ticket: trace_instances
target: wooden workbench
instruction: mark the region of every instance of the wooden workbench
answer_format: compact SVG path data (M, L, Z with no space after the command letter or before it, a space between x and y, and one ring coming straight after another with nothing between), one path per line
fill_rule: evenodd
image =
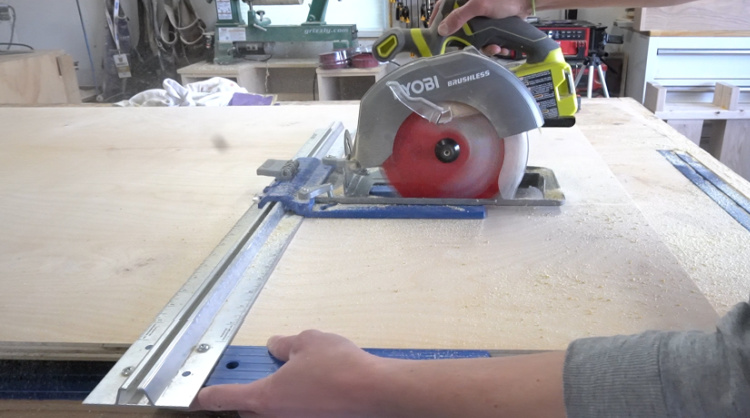
M750 294L750 233L680 174L655 149L687 150L749 197L750 185L631 99L585 99L575 128L546 130L531 142L530 164L551 167L568 199L561 208L490 208L487 220L474 221L414 220L305 220L233 343L263 345L270 334L297 332L312 327L344 334L365 347L523 349L562 349L573 338L638 332L648 329L710 329L717 317ZM115 358L135 339L271 180L254 175L255 169L268 158L289 159L314 131L338 119L351 129L356 127L358 105L350 103L263 107L195 108L11 108L0 111L0 216L4 225L0 240L0 358Z

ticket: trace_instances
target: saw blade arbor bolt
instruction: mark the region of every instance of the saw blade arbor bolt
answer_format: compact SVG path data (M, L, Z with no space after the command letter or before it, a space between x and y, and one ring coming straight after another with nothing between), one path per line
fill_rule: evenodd
M435 155L441 162L448 163L455 161L459 157L460 153L460 147L458 143L454 140L450 138L445 138L439 141L438 141L435 147Z

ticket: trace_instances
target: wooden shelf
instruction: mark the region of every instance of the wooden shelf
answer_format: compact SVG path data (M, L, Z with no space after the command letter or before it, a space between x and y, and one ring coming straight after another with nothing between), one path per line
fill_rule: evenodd
M362 98L368 89L384 75L386 71L386 65L379 65L378 67L368 68L323 69L317 68L318 100L322 101L343 100L358 100Z
M656 115L696 144L701 146L705 121L713 121L713 126L706 147L715 157L744 177L750 180L750 105L740 102L740 87L725 83L716 83L712 102L671 102L667 100L669 88L655 83L648 83L644 105Z
M313 100L316 94L314 87L316 80L316 69L318 65L318 61L314 59L270 59L266 61L250 61L232 64L220 65L205 62L197 63L178 69L182 85L209 78L218 77L232 79L252 93L267 94L276 94L278 101L296 101Z
M359 100L370 87L386 73L386 65L370 68L321 69L317 59L272 59L264 62L247 62L224 65L219 65L205 62L193 64L178 70L183 85L189 83L213 77L221 77L232 79L252 93L275 94L279 101L311 101Z

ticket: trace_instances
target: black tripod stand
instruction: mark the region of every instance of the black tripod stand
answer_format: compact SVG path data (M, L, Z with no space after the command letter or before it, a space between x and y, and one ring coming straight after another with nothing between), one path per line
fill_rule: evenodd
M576 77L575 82L575 86L577 87L581 80L584 73L584 68L588 67L587 98L591 98L593 90L593 83L595 75L598 75L602 86L603 93L606 98L610 97L606 81L602 67L602 61L600 56L597 52L593 52L588 56L586 57L581 65L581 68Z
M592 98L594 77L598 75L601 84L604 97L609 98L609 92L602 66L603 58L607 57L608 53L604 50L607 43L618 44L623 44L622 36L614 36L610 35L605 32L606 26L600 26L591 31L592 45L589 50L587 55L580 67L580 70L575 79L575 85L578 85L584 73L584 69L588 67L588 76L587 97Z

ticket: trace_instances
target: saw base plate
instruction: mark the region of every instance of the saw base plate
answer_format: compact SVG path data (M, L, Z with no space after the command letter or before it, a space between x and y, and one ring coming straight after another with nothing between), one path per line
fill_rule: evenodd
M527 167L515 198L505 199L499 197L487 199L461 198L409 198L401 197L380 177L374 175L370 176L369 193L362 196L347 196L344 191L346 187L343 183L345 176L335 171L344 164L335 164L343 160L307 158L298 158L293 163L271 159L258 171L268 175L273 174L267 167L276 166L297 166L296 173L290 177L288 173L280 173L276 180L265 189L259 203L261 207L271 202L279 202L287 210L306 217L333 218L377 218L414 219L418 218L437 219L482 219L487 215L484 206L560 206L565 200L553 171L542 167Z

